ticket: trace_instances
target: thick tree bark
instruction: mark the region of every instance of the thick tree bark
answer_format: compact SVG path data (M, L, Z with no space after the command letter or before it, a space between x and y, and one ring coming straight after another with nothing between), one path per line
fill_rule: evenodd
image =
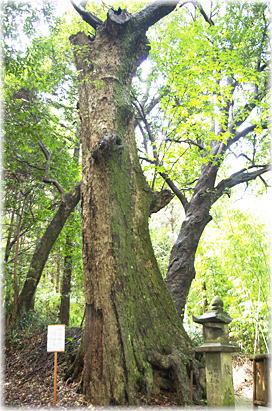
M24 285L20 293L18 301L18 310L16 315L26 314L33 306L32 302L45 265L51 250L67 219L79 201L80 195L80 184L73 189L73 190L68 193L64 194L64 198L60 205L58 210L37 245L32 257L29 268Z
M148 219L153 206L153 193L147 184L139 164L134 133L134 118L130 98L131 81L137 66L147 54L148 48L144 31L135 30L135 22L125 10L111 11L105 23L97 29L95 39L91 39L81 32L71 37L79 76L79 103L82 126L81 132L83 163L82 198L83 247L86 305L86 315L81 357L83 361L82 388L88 400L94 405L136 405L139 393L151 394L170 387L178 392L180 404L184 404L188 399L189 386L187 368L192 357L190 344L158 268L149 236ZM146 16L142 16L147 25Z

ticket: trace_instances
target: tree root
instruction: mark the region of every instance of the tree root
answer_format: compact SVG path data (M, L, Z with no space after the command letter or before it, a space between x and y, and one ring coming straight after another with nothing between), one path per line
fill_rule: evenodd
M150 350L147 354L147 360L152 367L153 371L154 394L163 391L176 392L178 399L181 404L194 403L199 403L205 396L205 384L203 374L204 368L201 359L194 358L186 364L182 359L179 352L176 350L169 352L171 350L165 350L169 351L164 354Z
M83 369L84 362L83 361L83 356L82 341L77 352L76 357L69 369L67 371L64 377L64 380L67 381L73 381L80 380L78 379L82 377L81 376Z
M153 352L148 352L147 357L148 362L150 363L153 369L154 384L156 389L164 391L168 387L167 391L172 391L176 392L179 400L181 404L187 403L189 399L189 381L185 365L182 361L178 352L173 351L172 353L166 354L160 354L162 353L151 351Z

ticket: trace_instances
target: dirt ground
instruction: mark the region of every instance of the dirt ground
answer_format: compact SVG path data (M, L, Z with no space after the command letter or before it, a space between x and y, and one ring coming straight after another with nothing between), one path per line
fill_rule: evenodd
M5 367L3 401L3 406L13 407L36 408L48 408L52 406L53 394L53 353L47 353L46 346L46 331L42 329L28 335L22 334L17 336L5 349ZM86 407L90 408L81 394L77 392L78 384L64 381L64 376L76 352L77 342L80 337L80 329L70 328L66 330L66 342L65 353L58 353L57 400L57 407L65 408L77 408ZM234 360L234 367L233 372L237 406L246 407L252 407L252 366L251 361L239 358ZM149 403L145 402L145 398L141 398L143 405L160 406L168 406L177 407L176 399L173 393L153 397ZM205 408L204 406L198 407L197 408Z
M8 345L5 351L5 377L3 398L5 406L33 408L51 407L53 398L53 383L54 353L47 353L47 335L45 330L38 330L28 336L23 333L17 336L17 340ZM72 340L76 341L80 336L80 329L69 329L68 336L71 340L67 340L65 346L65 353L58 353L57 396L57 405L60 407L86 407L87 405L82 395L77 393L77 384L73 383L69 384L63 381L64 374L69 365L72 352L74 348Z
M245 407L252 407L253 397L253 371L252 362L248 358L234 357L233 362L233 375L234 387L236 399L236 406Z

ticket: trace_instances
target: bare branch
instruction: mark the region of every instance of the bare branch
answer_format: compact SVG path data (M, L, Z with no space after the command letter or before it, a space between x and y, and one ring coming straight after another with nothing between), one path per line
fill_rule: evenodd
M248 169L245 168L233 174L228 178L227 179L223 179L215 188L215 195L213 201L214 202L216 201L223 195L224 191L242 183L246 183L247 182L255 179L260 176L264 173L270 170L270 166L271 165L268 164L264 165L253 165L247 168ZM256 170L249 172L248 170L254 168L256 168Z
M259 86L255 85L255 94L252 98L252 102L248 103L246 103L244 107L242 109L242 113L240 114L238 113L240 118L235 121L234 120L234 124L230 127L230 129L235 130L241 125L244 123L251 113L254 108L257 107L257 103L262 101L262 100L264 96L264 92L258 92L258 87ZM265 90L266 89L266 85L264 85Z
M241 131L240 132L236 132L233 137L229 138L226 144L222 142L216 142L216 144L213 152L213 156L217 156L224 154L234 143L238 141L242 138L247 136L250 133L254 131L257 126L256 123L245 128Z
M24 163L25 164L31 168L37 169L37 170L41 171L45 171L45 169L32 164L25 160L16 158L18 159L16 159L16 160L21 163Z
M166 141L168 141L178 143L186 143L190 145L194 145L200 149L198 150L203 150L207 151L203 146L194 141L190 139L180 140L167 138Z
M80 6L76 5L76 3L72 0L71 1L71 2L76 11L80 14L81 18L95 29L97 29L98 26L102 25L103 22L97 17ZM85 4L85 1L84 2ZM85 5L86 7L86 4Z
M147 115L150 114L150 113L156 105L160 102L161 96L156 96L158 97L153 97L151 101L148 105L149 106L145 107L145 112Z
M152 145L153 155L156 161L157 166L159 163L159 158L158 151L155 140L153 136L148 122L145 114L144 109L140 102L136 99L135 99L137 103L138 104L134 103L133 104L136 108L139 114L139 115L145 126L145 128L147 132L148 137Z
M242 153L238 154L238 155L233 151L230 149L230 151L229 149L230 153L234 155L236 159L237 158L244 157L246 160L253 164L253 160L249 158L246 154Z
M269 185L266 181L262 176L259 176L259 177L263 183L266 188L270 187L269 186Z
M208 16L204 10L202 6L199 2L192 2L199 10L204 19L208 24L213 25L214 25L214 23L210 16L209 18Z
M157 148L155 140L153 136L147 120L146 117L143 106L141 104L137 99L135 99L137 103L133 103L137 110L145 126L148 136L149 139L152 145L154 159L153 161L148 159L142 158L140 156L140 158L153 164L158 166L162 165L159 159L158 151ZM163 178L168 185L176 196L178 197L182 204L185 210L187 209L188 205L188 201L184 194L178 188L175 184L170 178L167 173L158 171L159 175Z
M136 120L136 124L139 128L141 132L143 139L143 143L145 150L146 153L148 153L147 141L146 136L146 135L141 124L141 121L137 119Z
M187 209L188 205L189 204L187 199L183 193L178 188L175 184L170 178L167 173L163 172L159 172L159 173L171 189L176 196L178 197L182 204L185 210ZM155 160L151 160L147 158L141 157L139 157L140 159L148 162L152 164L156 165L156 161Z
M59 183L57 180L49 178L48 176L50 165L51 158L51 154L47 149L44 144L40 141L38 143L46 159L45 172L45 174L42 181L46 183L48 183L54 185L60 193L63 201L63 199L65 194L65 190L63 188Z
M151 164L155 165L155 161L148 158L139 156L139 159L147 162Z
M178 6L181 7L186 4L188 3L192 3L195 7L197 9L201 12L200 13L203 17L206 22L211 25L214 25L214 23L211 17L212 17L212 12L209 18L208 16L204 10L200 2L193 0L189 0L191 1L186 1L180 4L182 5Z
M254 131L254 130L257 126L258 125L254 124L247 127L241 131L236 133L233 137L228 140L227 144L227 148L228 148L233 144L239 140L241 138L247 136L250 132Z
M51 159L51 154L47 149L44 144L40 141L38 143L47 161L47 164ZM47 172L48 170L46 169L45 171ZM48 163L47 166L48 168Z
M181 202L183 206L185 211L186 211L187 208L189 203L188 202L187 198L185 196L178 188L175 184L166 173L162 172L158 173L163 177L165 181L171 189L176 196L178 197Z

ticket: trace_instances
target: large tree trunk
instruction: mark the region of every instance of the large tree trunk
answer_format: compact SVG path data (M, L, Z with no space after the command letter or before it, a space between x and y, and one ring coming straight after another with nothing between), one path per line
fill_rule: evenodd
M87 399L94 405L136 405L139 393L151 394L164 389L177 390L181 405L187 401L189 386L187 368L192 357L189 342L158 268L154 255L149 235L148 220L153 199L153 194L144 177L138 160L134 132L134 119L130 99L131 80L138 64L148 54L147 40L144 34L131 35L132 24L116 24L115 19L129 19L128 13L120 10L116 12L110 11L107 21L97 29L95 40L81 32L71 37L79 76L80 92L79 102L82 125L83 178L82 185L83 256L85 281L86 315L82 349L83 360L82 387Z
M45 265L51 250L67 219L79 201L80 195L80 186L78 185L68 193L64 195L64 198L58 210L37 245L32 257L29 268L24 285L20 293L18 301L18 310L16 314L17 316L26 313L33 308L33 299Z

